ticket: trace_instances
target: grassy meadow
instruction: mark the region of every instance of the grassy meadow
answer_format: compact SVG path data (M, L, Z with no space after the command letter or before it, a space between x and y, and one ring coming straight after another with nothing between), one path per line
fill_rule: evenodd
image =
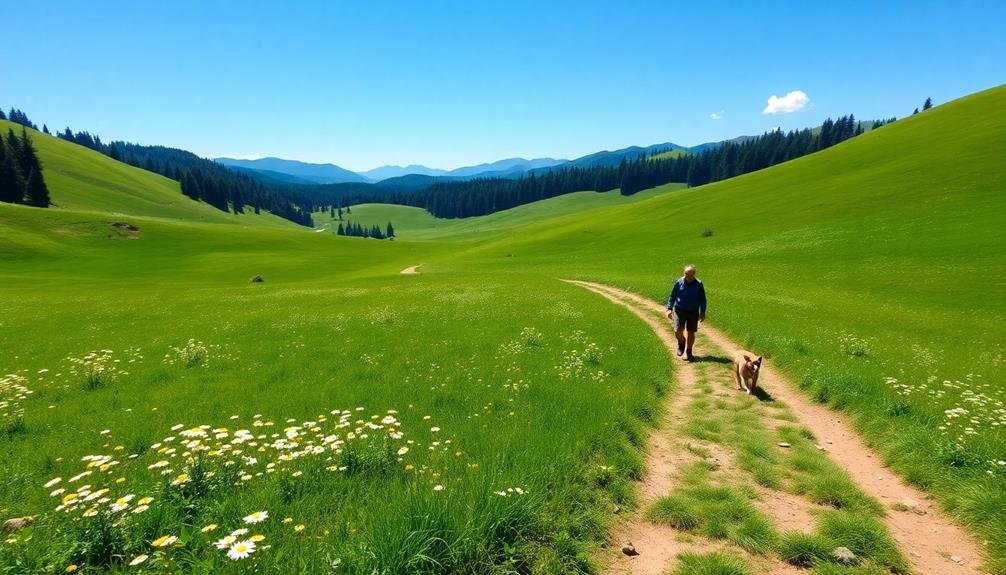
M11 572L61 572L69 565L87 565L89 570L137 571L125 563L147 554L142 565L157 572L238 572L249 568L212 546L241 526L264 538L248 561L263 570L314 573L336 564L351 572L482 572L525 565L556 572L586 568L585 543L603 538L606 508L632 502L628 480L642 468L638 445L669 376L666 353L627 316L611 321L609 308L582 290L542 276L400 275L397 271L363 272L367 241L352 261L336 258L270 266L258 250L242 254L230 244L226 257L214 258L206 243L186 254L181 230L138 223L144 238L130 242L94 237L108 252L89 261L66 260L21 280L21 298L2 304L5 371L32 392L24 401L24 416L3 430L8 479L0 489L4 516L43 514L31 531L0 547L0 563ZM316 236L270 232L248 231L281 254ZM127 252L143 244L171 251L175 265L145 264L149 251ZM246 526L241 518L265 510L268 520ZM163 536L180 538L164 548L149 545ZM265 284L248 283L253 273L263 273Z
M826 150L764 171L690 190L668 185L630 197L582 192L479 218L439 221L405 206L356 206L349 217L367 224L393 222L399 237L393 242L338 237L291 226L269 215L230 216L181 196L177 184L51 137L34 134L56 209L0 205L0 370L0 441L7 478L0 486L0 518L37 515L35 525L0 539L0 573L196 572L500 573L593 571L590 552L604 538L615 509L633 507L632 479L640 476L646 435L670 380L670 358L648 328L628 313L560 278L599 280L661 299L684 263L695 263L710 295L709 320L777 365L812 396L850 414L864 436L900 474L927 490L986 543L990 571L1006 574L1006 402L1003 367L1006 218L1001 196L1006 139L1005 88L1000 87L915 115ZM246 558L230 559L228 536L254 543ZM820 525L819 537L838 540L838 520ZM697 564L735 564L734 557L690 558ZM401 276L399 269L423 263L419 276ZM679 498L688 504L699 487L684 486ZM110 226L117 220L134 224L136 233ZM787 539L790 549L813 544Z

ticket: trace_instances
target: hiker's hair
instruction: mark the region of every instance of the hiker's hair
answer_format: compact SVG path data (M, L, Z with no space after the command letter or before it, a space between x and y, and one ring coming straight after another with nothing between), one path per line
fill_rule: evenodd
M688 265L687 264L682 272L687 274L690 271L695 272L696 270L695 266L693 264L689 264Z

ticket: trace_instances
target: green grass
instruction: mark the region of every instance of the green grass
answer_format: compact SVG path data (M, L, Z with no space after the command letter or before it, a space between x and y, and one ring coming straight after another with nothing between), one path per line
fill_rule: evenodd
M626 483L641 470L640 440L667 379L667 354L643 324L593 294L555 280L564 277L604 281L660 299L684 263L695 262L710 294L710 321L764 355L815 397L845 411L892 467L930 493L987 541L990 571L1006 572L1006 453L1001 413L1003 365L1006 222L1003 205L1006 118L990 112L1006 105L1002 86L928 111L787 164L692 190L669 185L631 198L584 192L480 218L425 224L418 213L410 220L375 211L376 223L394 222L401 239L385 242L316 234L265 216L229 216L179 195L175 183L52 138L35 138L58 209L0 206L0 373L17 373L34 393L19 401L25 412L0 435L6 465L0 507L5 516L43 514L38 523L0 546L0 566L12 573L61 573L69 561L113 550L113 572L158 534L177 534L183 545L149 555L165 571L226 572L243 568L212 548L198 528L212 520L226 533L253 511L268 509L271 519L255 528L267 537L253 557L262 572L280 564L313 573L337 560L349 570L558 572L589 569L589 546L602 538L613 502L632 502ZM258 413L276 429L359 405L370 415L397 409L405 434L420 444L392 465L379 445L362 447L353 474L317 471L308 457L238 488L220 487L174 497L171 484L145 466L173 425L250 426ZM141 454L116 469L138 493L155 492L155 505L118 537L57 514L43 482L79 472L83 454ZM862 548L879 565L901 565L868 508L833 498L848 486L824 483L806 488L843 509L824 514L818 534ZM772 460L760 440L743 447L751 473L763 466L763 482L788 481L785 469L820 477L826 470L809 458ZM68 359L108 348L129 373L91 389L69 370ZM677 502L701 522L712 515L728 534L743 522L744 493L721 494L722 513L707 514L688 493ZM189 369L163 360L191 338L206 344L206 360ZM141 229L135 240L111 231L121 213ZM591 341L603 352L598 365L581 360ZM528 498L491 496L496 490L519 486ZM288 515L306 526L303 539L280 519ZM435 433L452 441L447 451L430 451ZM398 276L400 268L422 263L422 276ZM247 283L257 273L266 283Z
M654 339L625 348L643 329L628 317L611 323L607 306L580 289L547 279L486 278L473 290L470 277L389 276L337 281L271 281L253 286L242 273L230 284L145 281L103 286L103 298L76 307L73 330L46 351L29 351L31 342L66 329L67 315L36 316L32 310L54 299L79 302L80 286L52 289L3 308L4 320L32 326L17 337L4 336L5 364L19 367L33 393L24 419L27 430L3 441L11 461L0 499L10 515L44 512L59 503L40 484L55 476L68 480L84 469L80 456L105 453L121 462L106 478L99 474L71 484L111 485L114 495L154 496L156 503L97 553L81 544L108 539L78 530L84 506L67 515L50 513L32 531L32 539L0 549L0 564L12 565L20 549L39 560L22 572L59 571L71 562L100 566L152 550L148 542L164 534L179 535L185 545L164 554L164 561L185 572L229 572L237 567L208 543L238 527L246 514L267 509L272 518L256 530L283 552L255 555L262 570L297 560L314 572L327 556L339 557L351 571L426 572L483 571L513 561L534 564L547 558L567 567L582 562L583 543L604 538L603 500L624 498L626 478L642 469L638 448L642 414L652 407L667 375L666 356ZM236 488L226 466L215 463L208 468L227 481L186 492L169 482L183 472L195 478L197 464L156 452L177 423L257 430L255 421L275 423L261 431L274 432L330 412L365 406L361 419L396 409L406 438L390 442L393 451L410 439L417 441L401 459L386 454L383 441L361 441L357 451L290 462L283 471ZM126 372L92 387L84 374L73 374L70 359L106 348ZM552 542L572 540L567 552L537 551L528 542ZM190 337L202 343L201 360L189 366L184 349ZM246 467L250 474L277 458L271 448ZM604 350L596 364L575 362L593 344ZM597 464L612 468L612 479L597 485L591 471ZM303 539L279 520L288 516L307 527ZM167 477L146 468L163 458L171 462ZM219 523L221 532L206 537L197 530L208 523ZM468 326L442 330L444 316ZM321 425L325 433L346 434L331 426ZM128 480L121 488L112 481L120 475ZM526 496L505 491L521 487Z
M895 573L909 573L909 567L907 562L879 521L861 514L856 514L838 511L829 511L819 517L818 531L822 537L833 542L838 546L845 546L859 557L868 559L871 563Z
M659 499L647 510L647 518L657 523L666 524L683 531L698 533L714 539L726 539L752 553L763 553L772 548L775 538L774 530L768 520L754 508L751 495L738 488L727 485L711 485L707 474L694 469L685 480L689 485L677 488L670 494Z
M751 568L743 558L734 554L718 553L696 554L681 554L678 558L678 566L672 571L672 575L747 575L751 574Z
M776 550L782 559L791 564L802 567L811 567L820 563L829 561L834 545L832 541L820 535L794 532L781 535L776 546Z

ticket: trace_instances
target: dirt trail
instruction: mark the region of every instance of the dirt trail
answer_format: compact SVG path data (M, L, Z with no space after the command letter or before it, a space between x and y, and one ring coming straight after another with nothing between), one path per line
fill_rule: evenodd
M909 485L882 463L880 459L855 432L844 416L808 399L767 362L762 371L760 383L773 397L791 408L799 423L812 431L825 448L829 456L849 473L862 490L877 498L886 508L885 524L916 572L922 575L963 575L982 574L979 542L949 518L919 490ZM674 447L666 432L666 422L678 418L691 390L697 385L695 365L682 361L676 371L678 387L668 400L665 427L650 435L647 471L641 487L642 508L671 489L673 471L676 466ZM673 530L648 523L638 514L619 526L614 536L619 548L624 540L631 540L644 553L630 560L620 557L613 560L610 573L665 573L676 554L696 548L695 542L686 544L675 539ZM676 350L676 342L668 322L663 318L664 306L633 293L602 284L579 281L570 281L627 308L650 326L669 350ZM707 323L700 328L705 339L729 357L740 347ZM891 505L904 502L915 509L894 512Z
M422 265L418 265L410 266L402 270L401 270L400 274L407 275L415 275L419 274L418 268Z

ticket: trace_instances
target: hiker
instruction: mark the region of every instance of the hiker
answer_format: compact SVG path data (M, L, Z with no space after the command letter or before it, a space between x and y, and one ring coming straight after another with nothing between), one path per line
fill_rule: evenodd
M696 266L688 264L683 271L683 276L675 281L671 290L667 304L666 318L674 320L675 335L678 343L677 352L678 357L687 352L687 361L693 361L693 346L699 322L704 322L707 303L704 287L701 281L696 278ZM685 334L687 330L687 340Z

